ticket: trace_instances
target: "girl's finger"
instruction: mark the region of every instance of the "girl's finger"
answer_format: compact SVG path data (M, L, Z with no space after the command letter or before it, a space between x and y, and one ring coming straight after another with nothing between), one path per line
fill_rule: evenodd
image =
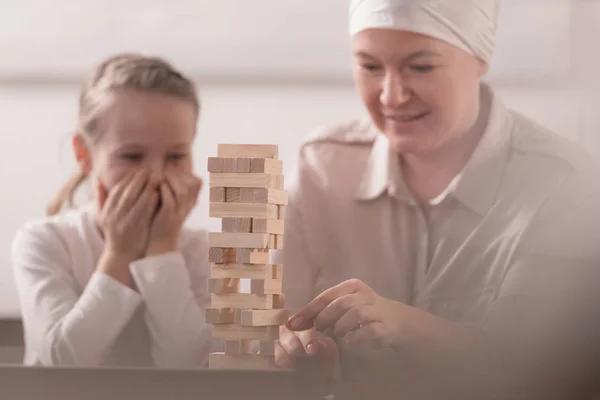
M187 189L188 194L192 197L198 193L202 186L202 180L199 178L191 174L184 173L179 176L180 179Z
M172 212L176 206L176 201L173 193L168 183L162 183L160 186L161 208L160 206L159 214L164 214L168 212Z
M108 197L108 191L100 180L99 179L96 186L97 192L97 203L98 211L104 210L104 206Z
M106 210L112 210L116 208L121 197L125 189L130 183L134 177L134 173L130 173L125 176L110 190L109 190L107 199L105 203Z
M148 206L149 208L150 215L153 216L158 212L160 205L161 201L161 197L159 192L160 191L155 188L151 188L152 193L151 196L151 200Z
M144 169L137 172L129 183L124 189L122 195L119 200L118 207L121 211L121 212L126 213L136 204L138 199L143 192L145 187L148 186L148 172Z
M186 200L188 196L188 190L186 186L183 182L181 178L175 172L171 172L167 174L167 181L173 193L174 200L178 208L185 204Z
M140 221L144 221L149 220L152 214L152 210L150 206L156 193L148 184L143 190L137 200L130 209L129 218L131 218L131 222Z

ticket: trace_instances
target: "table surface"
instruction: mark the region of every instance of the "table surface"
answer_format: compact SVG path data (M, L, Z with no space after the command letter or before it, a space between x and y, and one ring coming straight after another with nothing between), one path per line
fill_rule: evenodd
M0 365L0 385L2 397L18 400L57 398L65 400L79 400L82 393L86 393L85 400L115 400L137 398L148 400L196 400L200 399L231 400L275 399L302 400L323 399L323 393L317 394L315 385L316 380L306 374L283 371L241 371L187 370L140 368L77 368L55 367L49 368Z

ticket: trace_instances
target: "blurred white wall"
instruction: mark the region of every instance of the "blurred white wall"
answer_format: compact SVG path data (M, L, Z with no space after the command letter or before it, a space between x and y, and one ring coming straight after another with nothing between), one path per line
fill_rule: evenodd
M12 280L9 250L14 231L29 219L43 216L46 202L74 169L70 148L70 135L75 124L78 85L84 74L100 59L116 51L139 50L163 54L197 79L204 106L195 151L197 172L206 178L206 158L215 154L217 143L277 143L287 170L295 163L297 146L304 135L320 125L344 121L364 113L349 78L346 30L346 0L327 1L328 9L318 9L325 3L315 0L293 3L277 0L222 0L215 2L192 0L132 0L125 2L113 0L57 0L49 3L42 0L3 0L0 9L0 146L4 153L0 160L0 181L4 187L0 212L0 316L18 316L18 303ZM498 53L489 79L502 95L509 106L537 119L543 124L595 151L600 150L595 134L600 128L600 108L595 73L600 65L600 28L600 0L507 0L500 28ZM218 230L218 220L208 219L206 190L189 223Z

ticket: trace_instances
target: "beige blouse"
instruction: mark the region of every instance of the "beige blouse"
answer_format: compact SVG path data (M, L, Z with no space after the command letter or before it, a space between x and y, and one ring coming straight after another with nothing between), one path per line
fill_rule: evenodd
M351 278L359 278L382 296L408 304L453 321L504 328L521 324L520 332L533 332L541 307L554 299L581 298L580 293L594 293L592 282L597 277L600 266L600 182L590 155L520 114L506 109L490 88L483 84L483 99L489 103L489 116L484 134L469 162L447 191L430 203L427 217L419 208L403 184L398 160L392 154L387 140L369 121L363 120L320 130L306 140L301 147L298 165L286 179L291 201L286 211L286 231L283 253L285 302L290 311L295 311L325 289Z

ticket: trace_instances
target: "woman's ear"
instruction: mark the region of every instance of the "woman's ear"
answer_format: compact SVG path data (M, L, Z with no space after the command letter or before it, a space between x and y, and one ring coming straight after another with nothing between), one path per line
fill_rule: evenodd
M73 136L72 143L75 158L79 167L81 172L85 175L87 175L91 172L92 166L92 161L90 152L86 143L82 136L78 134Z

